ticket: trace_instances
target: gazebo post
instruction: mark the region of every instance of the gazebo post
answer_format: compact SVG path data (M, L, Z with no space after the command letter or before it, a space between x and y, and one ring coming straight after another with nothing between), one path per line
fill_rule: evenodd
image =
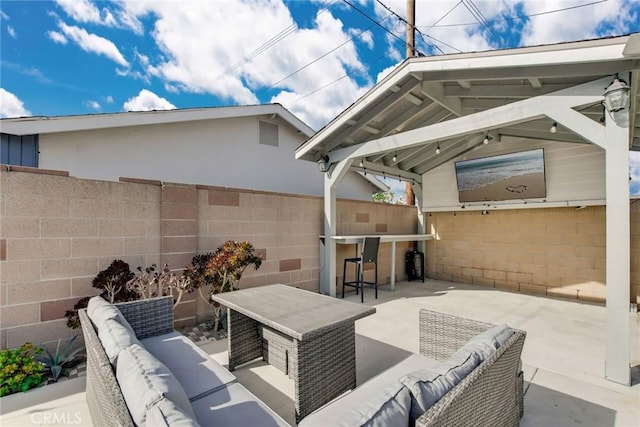
M321 242L320 265L320 284L319 282L320 293L336 297L336 242L331 237L336 235L337 229L336 200L336 188L348 171L353 160L348 159L330 165L328 172L325 173L324 182L324 243Z
M630 235L629 172L629 135L628 126L618 126L606 112L605 136L606 152L606 290L606 333L605 376L608 380L630 386L630 333L629 314L630 292Z

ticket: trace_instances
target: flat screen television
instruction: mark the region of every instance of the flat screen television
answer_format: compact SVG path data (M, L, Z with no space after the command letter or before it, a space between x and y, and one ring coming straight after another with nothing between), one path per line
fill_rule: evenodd
M532 150L462 161L455 162L455 169L460 203L487 201L497 201L546 198L546 190L544 154L543 149Z

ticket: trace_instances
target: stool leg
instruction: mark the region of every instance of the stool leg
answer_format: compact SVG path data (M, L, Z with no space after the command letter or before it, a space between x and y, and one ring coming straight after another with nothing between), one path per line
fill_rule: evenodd
M374 263L375 267L375 280L374 284L375 290L375 299L379 298L378 297L378 269L377 262ZM393 275L393 272L392 273Z
M346 272L346 266L347 262L346 259L343 263L343 274L342 293L342 298L344 299L345 294Z
M365 302L364 301L364 263L362 263L361 268L361 273L359 277L359 287L361 287L361 303Z

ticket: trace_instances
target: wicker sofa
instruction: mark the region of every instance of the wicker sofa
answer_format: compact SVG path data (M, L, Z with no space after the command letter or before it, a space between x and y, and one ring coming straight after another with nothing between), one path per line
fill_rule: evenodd
M300 422L299 427L348 426L474 426L517 426L523 413L523 378L520 359L526 333L503 325L494 325L423 309L419 313L420 354L414 354L344 395L334 400L311 414Z
M90 300L88 308L79 311L87 355L86 399L94 426L132 426L136 425L161 426L233 425L288 426L285 421L236 381L235 376L216 362L187 338L173 329L172 296L111 305L97 296Z

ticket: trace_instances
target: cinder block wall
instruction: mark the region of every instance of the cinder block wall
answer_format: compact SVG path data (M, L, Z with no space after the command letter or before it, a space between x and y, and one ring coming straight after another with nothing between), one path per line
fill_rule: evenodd
M139 265L149 265L160 262L161 225L160 220L161 187L157 185L82 180L66 176L65 172L13 167L7 173L5 165L0 172L0 341L2 348L19 346L26 342L43 343L81 333L66 327L64 315L80 298L98 293L91 286L91 281L99 271L107 267L114 259L119 258L129 263L132 269Z
M416 234L418 227L416 206L397 206L396 209L390 210L389 205L378 203L366 203L349 200L340 200L337 206L337 224L338 234L345 235L378 234ZM382 243L379 248L378 259L378 284L390 284L391 243ZM355 245L337 245L336 278L336 292L341 292L342 288L344 259L356 256ZM405 253L414 248L412 242L396 242L396 281L406 280L405 265ZM373 282L374 276L373 265L368 263L365 267L365 280ZM353 280L355 276L355 269L352 263L347 266L347 280ZM347 291L355 289L347 287Z
M81 333L66 327L64 315L81 297L97 294L90 281L115 259L124 259L132 269L166 263L174 270L181 271L195 254L213 251L226 240L249 240L265 260L259 270L246 269L240 287L285 283L311 290L318 290L318 237L322 232L322 198L315 197L124 178L119 183L71 178L66 172L2 166L0 172L0 348L15 347L27 341L46 343ZM339 200L338 205L339 233L415 233L417 225L415 208L411 207ZM177 327L194 323L210 315L210 307L195 293L186 297L174 311ZM388 282L389 248L381 247L381 276ZM397 246L399 268L404 256L403 246ZM354 246L345 246L340 253L352 256Z
M536 294L600 302L606 299L605 266L606 262L605 239L605 207L588 207L583 209L569 208L506 210L490 211L490 215L481 215L480 211L466 212L436 212L426 215L428 229L439 237L427 243L427 274L432 278ZM635 301L640 292L640 206L632 201L631 208L631 300Z

